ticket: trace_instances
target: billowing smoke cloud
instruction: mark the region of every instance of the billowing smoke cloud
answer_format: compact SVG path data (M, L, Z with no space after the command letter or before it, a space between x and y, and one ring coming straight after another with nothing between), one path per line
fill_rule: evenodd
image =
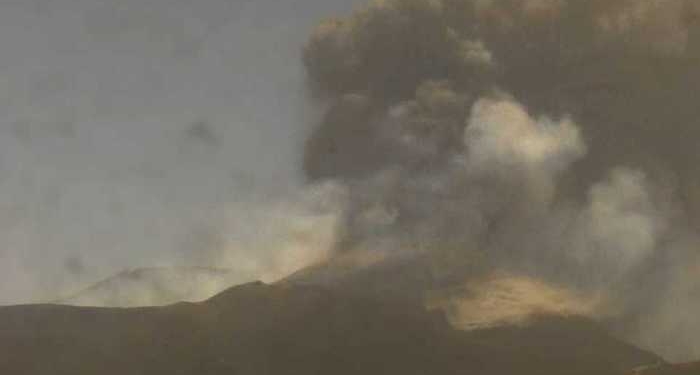
M0 128L0 304L44 300L126 268L145 266L212 266L232 268L237 278L273 281L309 264L326 262L293 280L319 275L331 281L359 274L368 290L414 293L447 310L453 323L467 326L519 321L524 315L541 312L588 314L610 323L617 332L672 359L700 357L700 325L693 312L698 310L700 199L699 107L694 92L700 85L700 7L694 0L379 0L348 17L326 20L313 32L298 60L305 64L310 95L326 111L307 139L315 110L298 98L305 98L301 70L289 63L312 21L326 12L349 9L349 2L299 0L283 2L205 0L196 4L143 1L33 0L1 7L0 39L7 47L0 68L4 87Z
M700 115L693 93L700 81L695 63L700 56L700 9L694 1L440 0L389 0L375 2L347 18L327 20L317 28L303 50L312 92L329 103L329 110L306 144L303 167L309 181L331 180L345 187L347 196L334 256L344 260L353 254L382 253L382 260L414 257L425 264L431 275L417 286L424 291L455 288L482 275L501 273L531 277L587 297L592 303L569 302L556 291L523 282L522 290L534 290L607 321L623 335L676 360L700 356L697 319L683 312L696 310L698 282L694 280L700 254L694 233L698 227L698 201ZM457 303L457 313L474 317L473 302ZM518 293L517 276L495 286ZM548 299L537 306L551 306ZM681 337L671 345L669 337Z

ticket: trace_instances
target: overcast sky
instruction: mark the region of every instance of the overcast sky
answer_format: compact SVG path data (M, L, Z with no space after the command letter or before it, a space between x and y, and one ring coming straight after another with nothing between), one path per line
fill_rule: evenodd
M300 181L299 164L300 144L313 123L314 113L306 99L300 49L313 26L325 16L347 13L359 0L8 0L0 2L0 304L27 302L51 298L82 283L102 278L127 267L158 266L207 263L196 254L217 241L213 233L222 230L249 235L257 232L252 202L275 200ZM229 216L234 211L242 228L219 228L222 206Z

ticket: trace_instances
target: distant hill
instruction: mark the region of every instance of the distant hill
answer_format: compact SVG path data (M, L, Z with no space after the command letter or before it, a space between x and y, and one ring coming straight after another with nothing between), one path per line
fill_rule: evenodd
M627 375L635 368L662 362L658 357L617 340L596 324L582 318L542 316L523 325L464 331L453 330L441 313L429 312L409 299L378 297L344 290L302 285L253 283L231 288L202 303L182 303L165 307L136 308L132 309L90 308L50 305L0 307L0 374L50 374L54 375L95 374L109 375L138 374L158 375L163 374L248 374L255 375L278 374L386 375L463 374L496 375Z
M179 267L175 268L142 268L125 271L97 283L71 296L55 301L55 303L78 306L111 307L161 306L183 301L196 302L204 300L229 287L249 280L242 279L240 274L226 269L221 269L201 267Z
M700 374L700 361L695 363L679 364L676 365L664 364L640 368L633 371L630 375L696 375Z

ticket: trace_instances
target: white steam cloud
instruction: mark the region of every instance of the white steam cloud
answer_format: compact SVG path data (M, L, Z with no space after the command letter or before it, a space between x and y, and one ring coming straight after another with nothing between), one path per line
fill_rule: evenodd
M94 6L77 0L74 10L50 6L0 12L2 34L16 45L42 45L71 53L44 54L19 48L0 69L9 89L1 123L0 303L30 301L75 284L125 267L201 265L231 268L241 277L275 281L310 264L322 265L291 279L340 283L350 279L364 291L431 296L468 325L488 306L503 306L509 313L492 321L518 321L520 316L544 311L585 314L604 320L617 332L674 360L700 355L697 311L700 201L697 197L700 130L694 93L700 83L700 9L693 0L380 0L348 17L322 22L302 49L310 93L326 111L315 129L293 125L314 120L313 110L291 98L305 98L301 76L287 61L307 30L294 22L298 3L235 2L212 0L196 7L163 5L157 0ZM341 5L314 1L307 22ZM12 38L25 23L43 27L24 42ZM37 77L30 90L13 77ZM382 272L395 264L408 265L400 273ZM46 13L63 17L60 27L49 22ZM36 56L31 65L13 57ZM42 62L55 57L58 71ZM259 28L274 31L276 36L258 35ZM115 14L127 23L104 22ZM464 289L477 299L464 300ZM512 295L526 296L512 305ZM184 14L187 22L172 22Z

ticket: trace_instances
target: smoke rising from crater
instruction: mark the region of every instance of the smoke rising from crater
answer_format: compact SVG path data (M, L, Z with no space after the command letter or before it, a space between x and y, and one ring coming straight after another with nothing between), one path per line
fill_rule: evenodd
M393 257L420 254L430 261L434 284L459 282L485 270L523 274L594 295L604 296L596 314L624 322L614 326L625 335L675 360L700 356L697 322L681 312L696 308L698 283L690 276L700 262L696 237L700 208L697 140L700 135L700 112L692 93L700 82L696 64L700 56L700 7L693 1L440 0L379 0L347 17L325 21L314 31L303 52L313 95L330 103L327 113L305 145L304 170L309 181L333 180L345 187L347 196L336 254L378 252ZM669 345L664 337L683 337L683 345Z
M240 278L272 281L320 260L338 261L352 270L401 259L417 259L429 276L396 286L417 293L451 291L474 279L497 273L510 275L494 289L545 295L544 305L561 298L564 310L583 311L610 322L619 333L672 359L700 358L698 295L700 204L700 107L694 94L700 84L700 6L692 0L379 0L345 17L326 20L312 32L300 57L295 53L315 20L328 13L350 10L350 2L299 0L284 2L205 0L197 3L148 1L35 0L2 4L0 41L5 49L0 67L4 87L0 131L0 304L43 300L126 268L146 266L214 266L234 268ZM593 298L595 305L568 298L558 288ZM457 303L457 314L474 315L467 304ZM307 83L302 82L302 70L289 60L305 64ZM320 122L311 129L320 107Z

